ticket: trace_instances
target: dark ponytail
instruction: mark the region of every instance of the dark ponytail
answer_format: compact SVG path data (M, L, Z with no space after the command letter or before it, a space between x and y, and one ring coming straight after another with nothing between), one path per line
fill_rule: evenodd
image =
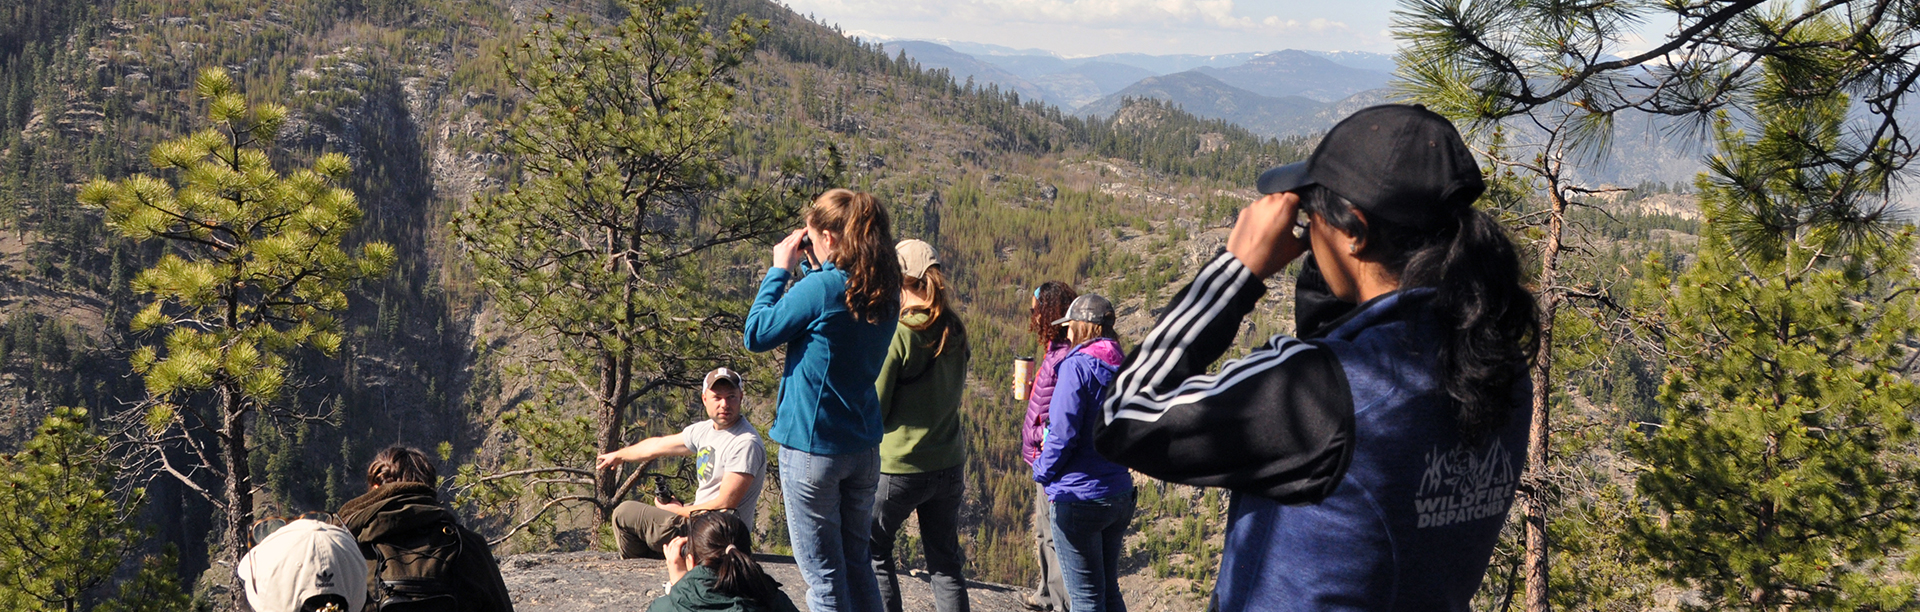
M771 578L752 557L751 531L734 512L722 510L701 513L693 517L688 528L688 548L696 563L711 568L715 574L714 591L726 595L747 598L765 605L781 596L779 583Z
M1365 237L1364 257L1377 262L1397 277L1401 288L1431 287L1437 291L1429 312L1450 332L1438 348L1444 388L1457 406L1456 423L1470 443L1505 425L1514 410L1513 389L1538 351L1539 320L1535 299L1523 285L1518 253L1502 226L1484 212L1463 205L1427 227L1414 228L1375 217L1363 222L1350 202L1324 187L1314 186L1301 191L1303 207L1330 225L1350 235Z

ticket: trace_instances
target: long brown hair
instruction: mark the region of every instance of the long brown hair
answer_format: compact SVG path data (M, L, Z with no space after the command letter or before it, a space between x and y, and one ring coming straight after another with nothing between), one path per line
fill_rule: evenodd
M942 326L939 342L934 353L935 358L943 354L951 339L957 334L963 342L966 337L966 331L957 314L949 313L949 308L947 282L939 265L936 264L927 268L922 277L918 279L908 276L903 281L907 287L929 295L929 305L902 307L901 314L903 318L911 312L926 312L929 316L927 321L918 326L908 325L915 331L924 331L937 325Z
M687 547L696 562L713 570L715 574L713 590L722 594L747 598L764 604L775 599L780 593L780 584L771 578L752 557L752 531L733 511L717 510L697 514L691 518L687 534Z
M1050 324L1064 316L1072 301L1078 297L1077 292L1068 284L1057 281L1049 281L1038 287L1034 298L1036 302L1031 312L1029 329L1038 339L1043 351L1053 343L1066 341L1066 328Z
M878 323L899 310L899 294L902 277L891 231L890 217L883 206L868 193L836 188L829 190L818 197L806 213L806 224L817 230L833 233L837 241L831 261L847 274L846 305L855 319L869 323Z

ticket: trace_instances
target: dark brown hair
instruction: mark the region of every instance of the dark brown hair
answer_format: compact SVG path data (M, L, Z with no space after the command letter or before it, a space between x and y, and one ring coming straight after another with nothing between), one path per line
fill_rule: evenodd
M1029 331L1037 337L1043 350L1055 342L1064 342L1066 338L1066 327L1050 324L1064 316L1072 301L1078 297L1077 292L1068 284L1057 281L1048 281L1038 288L1034 298L1036 302L1030 314Z
M882 205L868 193L833 188L818 197L806 213L806 224L817 230L834 233L836 243L831 262L848 275L844 299L854 319L868 323L877 323L897 313L902 275L891 231L890 218Z
M715 574L713 590L722 594L747 598L765 604L780 595L780 585L768 575L752 557L751 530L733 511L719 510L696 514L690 520L687 532L687 550L698 564L711 568Z
M948 286L940 267L936 264L927 268L922 278L917 279L907 276L903 282L910 288L924 287L923 292L928 294L930 304L923 306L902 307L901 313L903 317L912 312L926 312L930 316L926 322L918 326L907 326L915 331L923 331L941 325L940 339L933 355L937 357L942 355L950 340L957 334L964 342L966 331L957 314L949 313Z
M382 450L367 467L366 477L369 488L394 483L415 482L437 487L437 471L426 455L418 449L395 445Z

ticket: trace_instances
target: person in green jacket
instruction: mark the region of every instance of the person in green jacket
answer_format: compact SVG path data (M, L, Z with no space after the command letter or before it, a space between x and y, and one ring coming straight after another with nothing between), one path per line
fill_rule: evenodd
M873 567L888 612L903 611L893 556L896 535L909 515L918 513L921 536L938 612L968 612L969 604L963 571L966 559L958 541L959 510L963 500L965 443L959 411L971 352L964 326L949 306L948 287L934 249L924 241L908 239L896 245L903 276L900 320L876 385L885 432L880 445L881 475L874 504L871 549Z
M667 593L650 604L647 612L798 612L796 605L752 557L751 530L732 510L708 510L695 513L687 527L687 535L674 538L666 546L670 587Z

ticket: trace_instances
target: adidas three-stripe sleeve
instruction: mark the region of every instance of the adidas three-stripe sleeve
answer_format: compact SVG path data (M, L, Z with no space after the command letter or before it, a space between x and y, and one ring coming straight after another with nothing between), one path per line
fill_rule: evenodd
M1215 374L1206 369L1232 346L1244 318L1266 291L1263 283L1230 254L1222 252L1204 267L1191 284L1177 294L1156 326L1123 365L1103 406L1103 424L1096 438L1096 448L1112 461L1167 481L1232 489L1289 503L1310 502L1324 498L1338 484L1352 455L1354 407L1346 376L1331 350L1296 338L1278 335L1247 356L1226 362Z

